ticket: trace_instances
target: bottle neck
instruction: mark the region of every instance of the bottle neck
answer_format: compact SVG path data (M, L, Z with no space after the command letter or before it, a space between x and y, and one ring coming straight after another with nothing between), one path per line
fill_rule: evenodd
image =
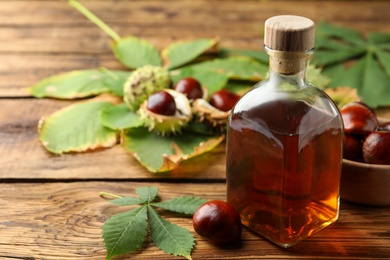
M265 46L267 52L270 57L269 64L270 73L270 78L283 78L289 81L295 81L299 85L305 84L306 76L306 70L308 62L309 57L313 54L313 50L300 52L292 52L280 51L272 50Z

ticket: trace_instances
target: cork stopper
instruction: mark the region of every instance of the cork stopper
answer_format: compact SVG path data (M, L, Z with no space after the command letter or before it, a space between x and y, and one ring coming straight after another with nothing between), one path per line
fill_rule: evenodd
M299 16L287 15L281 15L272 17L265 21L265 25L264 44L269 48L273 50L296 52L305 51L310 50L314 48L315 28L314 22L307 18Z

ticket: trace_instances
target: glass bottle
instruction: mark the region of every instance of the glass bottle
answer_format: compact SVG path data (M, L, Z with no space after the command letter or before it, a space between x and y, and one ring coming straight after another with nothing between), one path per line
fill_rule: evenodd
M342 158L342 146L344 134L342 121L338 108L326 94L312 84L307 82L305 77L308 59L313 53L315 28L314 23L309 19L297 16L275 16L266 21L264 38L265 48L270 57L269 77L258 83L239 100L233 109L229 118L227 140L227 201L235 207L240 213L243 224L282 247L290 247L337 220L339 209L339 186Z

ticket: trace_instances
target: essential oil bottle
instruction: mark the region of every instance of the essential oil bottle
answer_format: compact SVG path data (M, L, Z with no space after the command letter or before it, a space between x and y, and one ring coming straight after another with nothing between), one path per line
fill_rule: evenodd
M336 105L324 92L306 80L306 69L308 61L314 50L315 24L309 19L297 16L284 15L270 18L265 23L264 45L266 51L270 57L268 78L258 83L239 100L232 111L228 123L227 146L227 201L239 211L243 224L266 238L283 247L290 247L337 220L339 209L339 187L342 158L342 146L344 134L342 119Z

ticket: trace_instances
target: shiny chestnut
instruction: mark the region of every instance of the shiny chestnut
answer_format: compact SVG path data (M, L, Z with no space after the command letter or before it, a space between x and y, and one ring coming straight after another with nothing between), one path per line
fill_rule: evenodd
M152 112L157 114L169 116L175 115L176 111L176 104L174 99L172 95L171 96L168 92L162 91L158 91L151 95L148 99L147 105L147 109Z
M203 91L200 83L198 80L188 77L190 78L184 78L178 81L176 85L175 86L175 90L182 93L186 95L188 99L195 99L202 98L203 96Z
M376 131L368 135L363 144L363 150L364 162L372 164L385 164L390 165L390 132L386 131Z
M199 207L196 211L193 216L193 226L195 231L200 235L207 238L210 242L216 245L220 246L232 244L237 242L241 239L242 227L240 216L237 210L230 205L226 202L218 200L212 200L205 203Z
M225 112L231 110L235 104L240 98L240 96L225 89L223 89L218 91L211 95L209 102L211 105L220 110Z
M363 162L363 155L362 148L364 140L364 136L358 136L349 134L345 134L344 138L343 151L343 158L359 162Z
M340 111L344 122L344 127L345 133L352 134L363 135L367 135L376 130L378 126L378 120L374 111L369 107L365 104L360 102L351 102L343 107Z

